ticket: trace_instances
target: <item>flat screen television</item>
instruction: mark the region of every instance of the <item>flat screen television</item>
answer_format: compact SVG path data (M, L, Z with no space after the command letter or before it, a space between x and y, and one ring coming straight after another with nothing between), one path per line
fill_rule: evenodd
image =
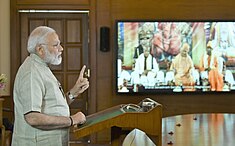
M235 83L234 79L235 73L235 21L166 21L162 21L158 20L154 21L134 21L118 20L115 22L116 26L115 46L116 44L116 65L115 69L116 75L116 93L124 94L133 93L171 93L176 92L185 93L183 92L192 93L201 92L205 93L230 92L235 91Z

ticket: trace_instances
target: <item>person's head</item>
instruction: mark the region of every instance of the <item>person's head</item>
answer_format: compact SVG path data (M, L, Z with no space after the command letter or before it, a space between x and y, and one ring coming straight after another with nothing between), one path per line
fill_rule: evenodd
M207 55L211 56L213 48L212 47L212 42L210 40L207 44L207 48L206 49Z
M182 57L186 57L188 54L190 46L186 43L184 43L180 50L180 53Z
M40 26L36 28L35 28L31 33L28 40L28 45L27 49L30 54L36 54L41 58L47 63L49 64L58 65L60 64L62 60L62 56L61 56L63 49L61 45L60 46L60 42L59 38L54 29L51 28L46 26Z
M228 46L228 39L226 38L221 38L220 40L220 44L221 48L226 49Z
M150 46L152 38L153 38L153 33L151 31L147 31L141 30L139 33L139 43L142 45L147 47Z

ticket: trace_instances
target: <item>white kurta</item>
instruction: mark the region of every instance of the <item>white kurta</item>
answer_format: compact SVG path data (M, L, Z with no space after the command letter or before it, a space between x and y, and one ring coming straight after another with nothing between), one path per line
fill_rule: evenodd
M136 60L135 67L134 71L131 74L132 80L131 82L135 84L142 84L144 86L154 86L156 82L155 79L157 74L159 70L159 67L155 58L154 58L150 53L146 59L143 52ZM145 75L141 75L143 74L146 69L148 72L146 76Z
M56 116L69 116L70 114L68 105L64 96L59 87L59 83L45 62L36 55L32 54L26 58L26 59L19 69L15 79L14 88L14 102L15 118L13 135L12 146L68 146L68 139L69 133L68 128L53 130L42 130L35 128L31 126L26 122L24 118L24 114L32 111L36 111L44 114Z
M155 73L156 73L160 70L159 69L157 62L155 58L153 58L151 54L149 54L146 61L146 70L150 70ZM145 69L144 70L145 66L144 67L145 63L144 64L145 60L144 53L142 53L138 58L136 61L135 66L135 71L138 71L139 74L142 74L143 73Z

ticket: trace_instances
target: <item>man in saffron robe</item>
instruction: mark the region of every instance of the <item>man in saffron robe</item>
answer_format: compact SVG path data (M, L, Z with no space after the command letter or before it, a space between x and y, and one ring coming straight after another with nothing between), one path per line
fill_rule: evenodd
M211 43L212 42L208 42L208 43L207 47L206 52L202 57L201 61L200 62L200 67L199 69L201 73L201 78L204 79L208 79L209 82L211 87L211 91L222 91L223 89L223 75L219 70L219 62L217 57L213 51L213 49Z
M172 70L174 72L175 76L175 85L192 86L194 85L194 80L192 74L192 72L194 68L193 62L191 58L188 54L189 50L189 45L186 43L181 47L180 52L175 58L176 59L173 59L170 70Z

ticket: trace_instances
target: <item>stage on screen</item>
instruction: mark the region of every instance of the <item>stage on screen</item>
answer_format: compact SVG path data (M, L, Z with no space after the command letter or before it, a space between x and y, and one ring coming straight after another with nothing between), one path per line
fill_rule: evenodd
M235 83L234 79L235 69L235 21L210 21L206 22L192 21L161 21L116 21L116 35L115 39L116 49L116 65L115 69L116 73L116 89L117 93L149 93L194 92L210 93L213 92L231 92L235 90Z

